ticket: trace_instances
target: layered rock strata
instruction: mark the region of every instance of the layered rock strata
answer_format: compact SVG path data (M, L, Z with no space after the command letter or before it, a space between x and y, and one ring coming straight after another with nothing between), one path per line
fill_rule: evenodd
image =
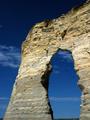
M52 120L52 112L48 99L47 90L48 92L48 79L50 72L51 68L50 64L50 60L53 55L59 48L69 50L71 51L74 59L75 65L75 69L80 78L78 84L80 87L82 91L83 95L83 104L81 105L81 109L80 120L90 120L90 1L88 0L87 2L78 8L75 8L68 13L67 14L55 19L51 20L47 20L43 22L37 24L32 28L22 46L22 59L21 63L15 83L13 89L10 102L7 109L4 119L5 120Z

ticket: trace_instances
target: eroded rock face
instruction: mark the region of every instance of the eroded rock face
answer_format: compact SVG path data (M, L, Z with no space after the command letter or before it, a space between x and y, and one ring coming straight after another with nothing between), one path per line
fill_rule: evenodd
M83 103L81 107L81 109L80 120L90 120L90 4L89 0L84 4L84 5L79 8L73 10L65 15L53 20L49 21L49 20L36 24L29 33L26 39L23 43L22 48L22 59L17 78L14 85L13 90L8 108L6 112L4 120L52 120L52 112L49 104L47 92L48 84L48 78L51 68L50 64L50 60L53 55L59 48L69 50L71 51L75 62L75 68L80 78L79 83L78 83L83 93Z

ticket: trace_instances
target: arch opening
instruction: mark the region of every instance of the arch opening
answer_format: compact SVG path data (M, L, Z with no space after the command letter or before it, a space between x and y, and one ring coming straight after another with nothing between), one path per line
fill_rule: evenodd
M48 95L47 95L49 99L49 103L51 110L50 110L52 114L52 119L69 119L74 118L79 119L80 115L80 111L81 97L81 91L77 83L79 79L79 77L76 72L74 68L74 60L71 51L67 50L65 50L59 49L52 57L50 62L51 63L47 65L47 68L49 68L49 72L47 72L46 76L48 77L47 82L48 80L47 85ZM52 65L52 69L51 67Z

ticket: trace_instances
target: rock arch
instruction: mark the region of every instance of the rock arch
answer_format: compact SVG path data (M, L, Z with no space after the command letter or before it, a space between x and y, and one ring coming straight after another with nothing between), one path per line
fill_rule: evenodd
M48 72L50 72L51 68L49 63L51 58L56 51L60 48L61 49L67 49L71 51L75 62L75 69L80 78L78 85L79 85L83 93L84 101L83 100L83 105L81 107L81 111L80 120L89 120L90 118L90 66L90 2L88 1L81 7L77 10L74 10L65 15L58 18L50 21L46 21L36 24L29 33L26 39L23 43L22 48L22 59L21 63L15 83L13 89L10 102L5 115L4 120L52 120L52 113L50 107L48 103L47 91L46 82Z

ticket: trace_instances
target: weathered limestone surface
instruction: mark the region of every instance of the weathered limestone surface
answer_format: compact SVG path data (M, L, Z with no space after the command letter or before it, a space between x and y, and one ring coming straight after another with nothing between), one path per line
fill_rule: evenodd
M73 9L73 10L65 15L55 19L49 21L49 20L36 24L29 33L27 37L22 46L22 59L18 74L13 90L8 108L6 112L4 120L52 120L51 114L52 112L48 103L47 89L48 87L48 78L50 71L51 67L50 64L50 60L53 55L59 48L68 50L72 51L72 53L75 63L75 68L80 78L79 83L78 83L83 93L83 103L81 107L81 111L80 120L90 120L90 1L88 0L86 3L78 8Z

